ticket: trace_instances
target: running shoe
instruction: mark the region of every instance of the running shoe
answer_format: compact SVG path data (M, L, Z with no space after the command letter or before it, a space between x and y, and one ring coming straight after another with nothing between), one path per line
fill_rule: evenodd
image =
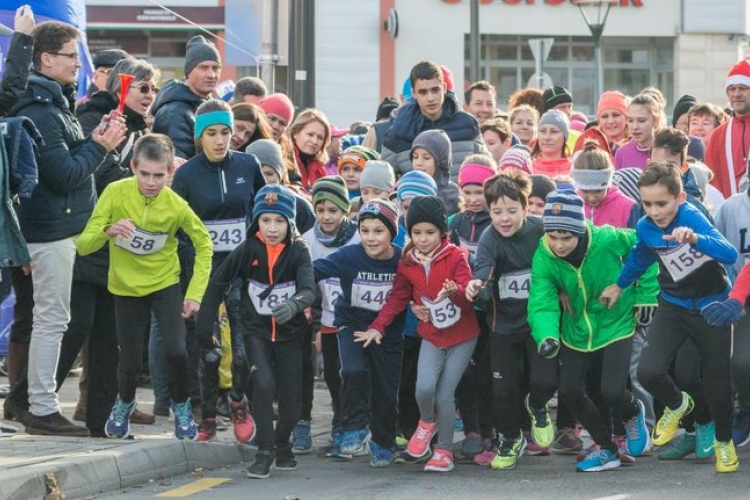
M172 414L174 415L174 437L179 440L192 441L196 439L198 435L198 431L194 421L190 397L183 403L178 403L172 402L171 405Z
M734 414L732 434L732 439L736 447L741 447L746 445L750 440L750 412L749 412L742 408L738 408Z
M357 430L345 432L340 449L341 455L356 456L362 456L368 454L367 444L372 436L368 428Z
M271 465L274 463L274 455L271 451L261 450L256 453L255 460L247 470L247 478L264 479L269 477Z
M529 395L527 394L524 401L525 407L531 420L532 428L531 433L535 443L542 448L549 448L553 444L555 436L555 430L550 418L548 404L541 409L533 408L530 404L529 399Z
M673 410L668 407L665 407L663 415L658 421L652 432L653 445L660 446L667 444L674 436L679 424L680 420L694 409L694 403L691 397L686 393L682 391L682 403L678 409Z
M576 471L581 472L595 472L614 469L620 467L621 463L620 459L611 451L607 449L596 448L588 457L577 464Z
M524 431L523 433L527 443L524 452L525 455L532 456L547 456L550 455L549 448L544 448L540 446L535 442L532 434L528 431Z
M628 444L626 436L622 435L615 435L611 437L618 449L618 457L622 465L631 465L635 464L636 460L629 450Z
M710 458L714 455L715 427L713 420L705 425L701 425L696 422L694 425L695 429L696 442L695 445L695 455L697 460L706 460Z
M449 472L454 470L453 452L440 448L436 448L431 458L424 467L424 471L439 472Z
M556 433L554 443L551 448L552 451L563 454L576 454L583 449L583 443L572 428L563 428L557 430Z
M739 459L737 455L734 443L731 441L723 442L715 441L714 447L716 458L716 472L721 473L736 472L739 467Z
M256 431L255 421L249 411L247 399L244 397L239 401L230 400L230 411L233 428L236 440L240 443L248 443L255 437Z
M216 419L214 418L204 418L198 426L198 435L196 440L199 442L212 442L217 440L217 436L216 434L217 430Z
M311 422L308 420L300 420L295 427L292 436L292 449L295 454L307 454L312 451Z
M645 420L645 407L642 401L636 399L638 407L638 414L624 423L626 434L627 450L627 454L633 457L642 456L650 447L649 432Z
M428 423L420 419L416 430L409 441L407 448L408 453L414 457L419 458L425 455L429 452L429 446L431 441L437 430L437 422L432 423Z
M515 439L508 439L501 436L497 453L491 462L490 467L494 470L509 470L514 468L517 460L522 456L526 445L526 441L522 433Z
M296 470L297 466L297 462L291 444L286 446L276 448L275 459L275 465L277 470L288 471Z
M397 448L397 449L401 450L405 449L408 445L409 440L405 438L404 434L401 433L396 435L395 440L395 444Z
M478 433L474 432L469 432L464 439L461 446L461 456L467 459L471 459L475 456L483 451L483 445L482 437Z
M684 433L679 436L663 447L659 449L657 456L659 460L680 460L694 453L697 448L697 440L695 434Z
M112 409L104 428L106 436L112 438L125 439L130 436L130 417L135 410L136 404L135 400L129 403L124 403L118 395Z
M382 447L372 440L370 440L368 444L371 457L370 466L378 468L390 466L394 463L393 451L391 449Z

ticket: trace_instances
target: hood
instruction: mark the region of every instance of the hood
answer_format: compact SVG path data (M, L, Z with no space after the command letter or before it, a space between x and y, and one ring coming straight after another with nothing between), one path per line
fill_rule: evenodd
M196 106L204 102L204 99L192 92L184 81L170 80L161 89L151 108L150 114L155 115L161 107L170 102L177 101L182 101L190 104Z
M419 105L416 100L411 100L399 108L392 127L397 137L414 139L421 131L433 128L440 128L439 124L450 121L460 109L458 101L455 95L452 91L448 91L445 95L443 106L443 113L439 119L433 122L427 119L420 111Z
M23 108L35 103L40 103L53 104L63 109L74 112L76 95L75 87L71 85L62 86L56 81L35 72L29 75L27 82L27 91L12 108L11 114L15 115Z
M602 209L619 202L620 200L625 199L632 201L635 201L625 195L617 186L613 184L613 185L608 188L608 192L602 201L599 206L596 207L597 210Z

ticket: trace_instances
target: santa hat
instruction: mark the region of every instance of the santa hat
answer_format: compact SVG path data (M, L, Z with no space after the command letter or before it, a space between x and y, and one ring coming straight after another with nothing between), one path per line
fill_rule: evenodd
M746 60L741 60L731 68L727 77L725 87L726 88L732 85L742 85L750 88L750 63Z

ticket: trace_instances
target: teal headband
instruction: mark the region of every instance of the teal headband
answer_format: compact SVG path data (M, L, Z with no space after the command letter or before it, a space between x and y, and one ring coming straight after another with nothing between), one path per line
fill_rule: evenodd
M233 113L230 111L215 111L206 113L195 116L194 136L197 140L200 138L205 129L213 125L224 125L233 130Z

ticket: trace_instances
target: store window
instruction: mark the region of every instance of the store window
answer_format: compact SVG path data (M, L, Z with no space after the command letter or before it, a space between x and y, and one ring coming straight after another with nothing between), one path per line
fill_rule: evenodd
M602 42L604 90L617 89L628 95L635 95L645 86L654 85L660 88L669 102L673 102L674 59L673 38L647 38L603 37ZM482 35L481 40L482 45L480 67L480 76L489 80L497 87L499 94L498 105L504 108L509 95L516 90L534 83L529 81L534 76L535 64L528 42L529 38L536 38L545 36ZM543 70L555 84L564 86L572 92L576 109L592 117L598 98L595 94L594 55L591 37L556 37ZM469 39L468 34L465 38L466 64L468 68Z

